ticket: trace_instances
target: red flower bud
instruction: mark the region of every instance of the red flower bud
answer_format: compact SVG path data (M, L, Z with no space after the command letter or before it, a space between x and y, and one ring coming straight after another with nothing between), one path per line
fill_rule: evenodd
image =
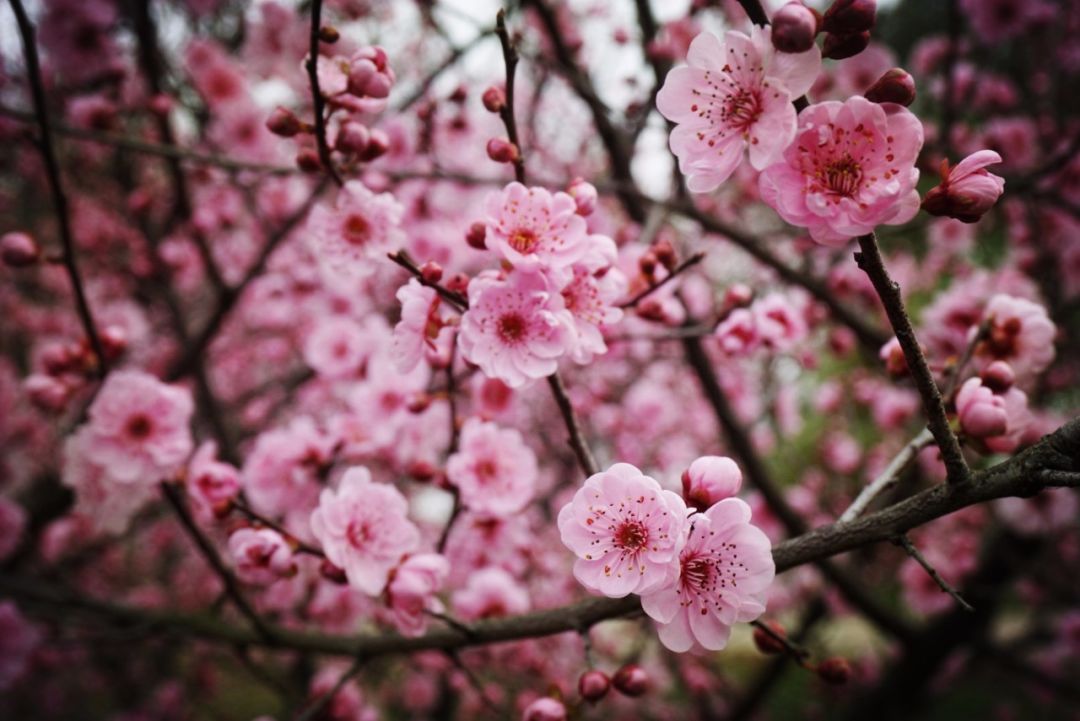
M456 273L449 278L444 286L451 291L466 294L469 282L469 276L463 273Z
M283 137L291 137L297 135L303 128L303 124L291 111L279 106L270 114L266 122L266 127L274 134Z
M491 160L501 163L511 163L516 161L519 157L519 152L517 146L504 138L493 138L487 142L486 148L488 156Z
M983 385L989 388L996 394L1002 394L1009 390L1015 383L1015 373L1011 367L1007 362L998 360L992 363L983 370L980 375Z
M20 232L9 232L0 237L0 257L7 266L14 268L26 267L36 263L40 258L40 249L33 237L28 234Z
M657 261L669 271L672 271L677 265L677 255L674 248L669 240L662 239L653 244L652 251Z
M380 157L390 150L390 140L386 133L380 129L371 129L368 143L364 151L359 154L359 158L363 161L368 162L372 161Z
M771 38L773 45L778 51L788 53L801 53L809 50L814 44L815 38L818 32L818 19L814 12L800 2L790 2L778 10L773 17Z
M880 78L864 93L864 97L874 103L895 103L906 107L912 103L916 96L916 89L912 76L901 68L893 68L887 72Z
M559 700L549 697L542 697L534 701L525 708L522 717L522 721L566 721L567 717L566 707Z
M775 655L785 652L785 645L775 637L787 638L786 632L782 626L775 622L765 622L774 633L773 635L758 627L755 627L753 633L753 639L756 646L762 653Z
M637 697L646 693L649 686L649 678L647 672L641 667L635 664L626 664L616 671L612 679L612 683L615 688L626 696Z
M841 35L831 34L826 35L822 51L822 57L836 60L848 58L859 54L868 46L870 39L869 31L858 33Z
M604 697L609 691L611 684L610 678L603 672L596 669L592 669L582 674L579 679L578 686L579 692L583 699L594 703Z
M839 657L834 657L822 661L817 667L817 673L820 678L826 682L833 685L843 685L849 681L851 674L851 669L847 660Z
M495 86L491 86L484 91L482 98L482 102L485 108L490 112L499 114L505 105L506 100L503 90Z
M466 241L469 246L478 250L484 250L487 248L485 240L486 238L486 225L481 222L474 222L470 227L465 236Z
M320 172L322 166L317 151L310 149L300 150L296 157L296 164L303 172L310 173Z
M433 261L429 261L420 267L421 276L426 283L435 284L441 280L443 275L443 269L439 264Z
M333 44L337 42L340 38L340 34L338 30L330 25L320 27L318 34L319 35L319 39L322 43Z
M735 283L726 290L724 297L724 308L736 308L748 306L752 302L754 294L753 289L748 285L741 283Z
M371 132L364 124L354 121L347 121L341 125L335 141L335 148L341 152L360 155L366 151L371 139Z
M652 279L659 261L655 252L651 249L643 253L640 257L638 263L641 273L646 277Z
M876 12L876 0L836 0L823 16L823 28L826 32L839 35L845 35L856 34L868 31L874 27Z
M930 190L922 202L922 208L932 215L952 217L967 223L977 222L996 202L1004 190L1004 179L987 171L985 166L1002 162L1000 155L992 150L981 150L972 154L950 169L946 159L942 164L942 184Z

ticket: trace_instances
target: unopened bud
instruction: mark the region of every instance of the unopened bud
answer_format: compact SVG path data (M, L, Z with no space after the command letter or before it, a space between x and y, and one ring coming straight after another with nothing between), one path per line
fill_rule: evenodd
M408 399L406 406L408 411L415 414L421 413L428 409L432 403L432 399L429 394L422 392L417 392Z
M612 684L615 688L626 696L637 697L646 693L649 685L649 678L647 672L637 664L626 664L616 671L612 679Z
M504 91L496 86L490 86L484 92L482 96L482 102L486 110L493 113L500 113L506 102Z
M319 32L319 40L324 43L329 44L335 44L340 38L340 32L335 28L329 25L320 27Z
M756 646L762 653L773 655L779 654L785 652L785 645L780 639L786 638L786 632L782 626L775 622L762 622L766 624L773 633L771 633L759 627L755 627L753 633L753 639Z
M650 249L643 253L638 262L639 268L642 274L646 277L652 279L659 261L654 251Z
M372 161L380 157L390 150L390 138L382 129L370 129L369 140L364 150L359 155L360 159L366 162Z
M1015 383L1015 373L1011 367L1007 362L998 360L992 363L983 370L980 375L983 385L989 388L996 394L1006 393Z
M366 151L371 139L371 132L364 124L354 121L347 121L341 125L335 141L335 148L344 153L360 155Z
M894 378L899 378L907 375L909 371L907 361L898 340L894 337L882 347L878 355L884 363L887 373Z
M846 35L867 32L875 26L877 0L837 0L825 13L823 19L823 30L829 33L840 35Z
M597 669L593 669L583 673L579 678L578 687L579 692L583 699L594 703L604 697L609 691L611 684L610 678L603 672Z
M445 285L446 288L451 291L466 294L469 282L469 276L463 273L457 273L449 277Z
M303 128L303 124L291 111L279 106L270 114L266 122L266 127L274 134L283 137L292 137L298 134Z
M652 251L659 263L665 267L669 272L674 270L677 265L677 255L673 246L669 240L662 239L653 244Z
M724 308L733 308L746 307L752 302L754 295L753 289L748 285L741 283L733 283L726 291L724 297Z
M300 150L296 157L296 163L298 168L306 173L315 173L320 171L322 167L318 153L314 150L310 149Z
M813 11L800 2L790 2L775 13L772 22L772 29L771 36L773 45L778 51L786 53L800 53L810 50L813 46L818 30L818 18Z
M0 257L7 266L14 268L26 267L36 263L40 258L40 249L33 237L26 233L20 232L9 232L0 237Z
M845 684L849 681L851 674L851 669L847 660L840 657L834 657L822 661L817 667L817 673L820 678L826 682L833 685L841 685Z
M915 100L916 94L915 84L911 75L901 68L893 68L887 72L880 78L864 93L864 97L874 103L894 103L907 107Z
M665 322L669 319L661 303L653 298L647 298L636 305L636 314L643 319L655 322Z
M423 482L428 482L437 476L438 470L431 462L424 460L415 460L408 465L407 470L407 474L416 481Z
M148 107L151 112L160 117L167 116L171 110L174 104L173 100L169 95L162 93L157 93L150 98L148 102Z
M501 163L512 163L517 161L519 157L519 152L517 146L504 138L493 138L488 141L486 148L488 156L491 160Z
M479 250L486 250L486 224L482 222L474 222L466 233L465 238L468 245L473 248Z
M596 187L581 178L574 178L567 188L567 192L575 201L577 214L584 217L590 215L594 212L598 198L598 193Z
M442 279L443 273L442 267L437 263L433 261L428 261L420 269L422 279L427 283L432 284L436 284Z
M118 326L107 326L99 334L104 354L108 360L114 360L124 353L128 346L128 336L125 330Z
M566 721L567 717L567 712L565 706L561 702L554 698L548 697L544 697L535 700L526 707L522 716L522 721Z
M868 46L870 39L870 31L840 35L831 33L826 35L822 50L822 57L837 60L848 58L859 54Z

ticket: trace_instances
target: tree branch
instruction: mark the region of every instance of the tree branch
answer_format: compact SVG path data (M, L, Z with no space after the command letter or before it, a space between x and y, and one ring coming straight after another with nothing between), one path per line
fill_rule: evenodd
M338 186L343 186L343 181L332 163L331 152L327 141L326 132L325 101L320 88L317 66L320 44L322 0L311 0L311 14L309 56L305 64L309 80L312 96L314 120L314 133L318 149L318 153L321 163L328 174Z

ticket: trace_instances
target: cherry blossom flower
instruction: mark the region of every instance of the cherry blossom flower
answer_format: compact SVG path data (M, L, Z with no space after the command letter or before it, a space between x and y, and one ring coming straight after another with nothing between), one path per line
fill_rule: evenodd
M465 587L455 592L452 597L452 604L455 615L461 619L467 621L521 614L527 612L531 605L527 590L511 575L504 569L497 567L487 567L474 572L469 576Z
M633 593L644 593L670 582L676 576L678 552L685 541L683 531L687 513L686 505L676 493L662 489L658 482L629 464L619 462L607 470L591 476L559 513L558 524L563 543L578 556L574 566L574 575L585 587L611 597L621 597Z
M698 645L709 650L719 650L726 647L732 624L754 620L765 611L765 593L774 579L775 569L769 539L760 529L750 524L751 508L740 499L726 498L705 511L690 518L688 537L679 557L680 570L678 580L642 595L642 606L646 613L660 624L659 635L661 642L671 650L681 652Z
M293 556L293 552L284 538L278 531L271 529L240 528L231 534L228 541L228 550L231 557L237 578L246 583L259 586L267 586L280 579L296 572L296 565Z
M871 232L877 225L906 223L918 212L920 199L915 186L919 176L915 161L923 142L922 125L912 113L898 106L884 106L853 96L844 103L832 101L812 105L799 114L797 137L784 153L783 160L766 168L758 179L762 198L787 222L808 229L813 241L838 248L854 237Z
M461 428L460 449L448 458L446 466L447 479L459 490L462 503L471 510L500 517L509 516L522 510L532 500L537 476L537 464L535 454L525 443L520 433L513 429L503 429L492 423L470 417Z
M332 379L339 379L354 376L361 370L364 362L371 351L371 345L359 323L343 315L319 319L305 341L303 349L305 362L319 375Z
M314 504L318 488L315 479L321 474L332 457L335 439L320 430L309 417L297 417L285 427L271 429L259 435L242 468L242 480L245 492L255 509L272 514L283 514L293 508L309 509Z
M671 70L657 96L657 107L664 116L677 124L670 137L671 150L678 157L680 170L687 176L687 187L693 192L709 192L728 179L742 161L745 150L749 150L750 165L759 170L778 160L795 135L796 119L792 101L808 91L820 69L821 57L816 45L806 52L791 54L776 52L771 44L770 29L755 26L749 36L737 31L727 31L723 42L710 32L700 33L691 43L687 57L689 65Z
M617 258L617 250L613 240L605 236L595 235L590 237L590 247L584 258L573 265L569 272L569 279L560 283L564 303L572 318L571 349L569 353L571 359L580 364L588 363L596 356L608 352L602 330L618 322L623 317L623 311L616 306L616 301L625 294L627 283L625 275L614 265Z
M76 499L76 511L89 521L94 530L105 533L118 534L125 530L134 514L158 494L157 479L149 476L138 477L132 480L119 481L103 466L97 464L89 455L96 442L88 427L84 427L66 439L63 450L62 483L74 491Z
M515 272L503 279L487 275L478 276L469 283L470 309L462 316L459 343L463 357L481 368L485 375L500 379L512 388L520 387L528 381L548 376L556 370L558 358L567 351L571 320L561 295L541 273Z
M86 456L94 463L104 468L112 480L122 482L156 482L173 473L186 461L194 448L189 425L194 408L190 391L163 383L143 371L122 370L111 373L106 379L88 412Z
M782 293L771 293L753 302L751 307L757 326L757 335L765 345L780 351L790 350L807 336L807 326L798 307Z
M202 444L196 452L189 463L185 486L189 497L202 513L209 514L226 508L231 500L236 497L240 490L239 472L233 465L216 460L217 446L215 442L209 441Z
M683 495L689 505L701 511L726 498L735 496L741 486L742 480L741 470L732 459L720 456L704 456L695 460L682 475Z
M1021 298L1000 293L991 297L984 310L984 317L991 320L987 337L976 346L974 357L977 367L982 368L997 360L1003 360L1009 364L1021 383L1029 381L1049 366L1055 357L1054 341L1057 326L1049 319L1045 308L1040 304ZM978 332L973 327L971 333Z
M434 289L423 285L413 277L407 284L398 289L396 296L401 305L401 318L394 328L393 333L392 354L396 367L403 373L407 373L415 369L425 355L438 355L440 351L440 336L447 336L442 332L447 326L448 319L441 314L442 301Z
M421 635L427 627L428 612L441 613L445 608L435 595L442 589L449 572L449 564L444 556L432 553L412 555L394 570L387 588L388 604L395 627L404 635L413 637Z
M311 515L311 529L330 561L344 570L350 585L371 596L379 595L386 586L390 572L400 561L403 556L415 550L420 540L418 530L407 517L408 504L403 495L393 486L373 482L369 471L362 465L347 470L336 489L324 489L320 496L318 508Z
M749 308L736 308L718 326L714 333L721 349L727 354L733 356L743 356L747 355L760 346L761 340L759 333L757 319L754 313Z
M487 245L516 267L531 271L540 268L564 268L582 258L589 246L585 220L577 213L577 205L573 197L563 192L552 193L541 187L528 187L513 181L500 192L491 193L486 200Z
M333 206L318 204L312 209L307 222L307 230L312 248L323 267L332 275L349 278L367 277L376 269L376 261L383 262L387 253L401 247L406 238L400 227L403 209L390 193L375 194L359 181L349 181L340 190Z
M987 171L986 166L1003 162L1001 156L993 150L981 150L969 156L950 169L947 159L942 161L942 183L929 191L922 203L922 208L932 215L953 217L966 223L976 223L996 202L1003 192L1005 184L1004 179Z

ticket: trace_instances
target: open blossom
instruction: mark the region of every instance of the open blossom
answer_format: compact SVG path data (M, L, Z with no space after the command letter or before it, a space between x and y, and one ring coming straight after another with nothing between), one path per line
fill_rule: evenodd
M928 192L921 207L932 215L952 217L967 223L977 222L996 202L1003 192L1005 184L1004 179L987 171L986 166L1003 162L1001 156L993 150L981 150L969 156L950 169L947 159L942 161L942 183Z
M976 365L981 368L997 360L1007 361L1021 383L1031 379L1050 365L1055 355L1054 342L1056 327L1043 305L1021 298L999 293L991 297L984 310L984 317L991 320L986 338L976 346L974 357Z
M824 245L841 246L854 237L871 232L877 225L906 223L918 212L920 200L915 186L920 175L914 164L923 143L922 124L913 114L899 106L875 104L861 97L853 97L844 102L830 101L809 106L799 114L796 138L784 153L781 161L766 168L758 179L762 198L787 222L808 229L813 240Z
M319 506L311 515L311 529L330 561L344 570L350 585L369 595L376 596L385 589L391 569L397 566L403 556L415 550L420 540L419 531L407 517L408 504L403 495L393 486L373 482L367 468L359 466L346 471L336 489L324 489L320 495Z
M617 249L613 240L605 236L593 235L590 239L590 247L586 255L568 271L569 279L562 283L561 293L566 307L572 320L570 357L577 363L589 363L593 357L608 352L601 329L619 322L624 313L615 303L625 293L627 283L625 275L614 266L617 256Z
M163 383L143 371L123 370L110 373L89 409L86 430L90 439L84 450L89 459L106 470L111 479L121 482L158 481L176 471L188 458L194 446L189 425L194 408L190 391Z
M130 480L118 480L108 472L107 468L96 463L89 455L95 442L88 427L84 427L66 439L63 450L62 483L74 491L76 500L75 508L78 514L88 519L95 531L118 534L125 530L134 514L159 493L156 478L145 476Z
M702 32L691 43L687 57L689 65L671 70L657 96L657 107L666 118L678 124L671 134L669 146L678 159L680 169L687 177L687 187L693 192L709 192L731 177L748 148L750 164L758 171L777 161L795 136L796 116L792 101L809 90L820 70L821 56L817 46L797 54L777 53L771 44L770 29L755 27L749 36L737 31L728 31L723 42L710 32Z
M558 525L563 543L578 556L574 566L574 576L586 587L610 597L621 597L633 593L644 593L672 581L676 574L678 553L685 539L683 533L687 512L686 504L676 493L662 489L656 480L647 476L631 464L617 463L607 470L591 476L558 515Z
M447 459L446 471L449 481L458 489L462 503L471 510L499 517L509 516L523 509L532 499L537 476L537 462L534 453L525 443L520 433L513 429L502 429L493 423L469 418L462 427L459 450Z
M443 612L443 605L435 595L443 588L449 572L449 564L444 556L432 553L412 555L394 571L387 588L388 605L394 625L404 636L420 636L426 628L428 617L426 611Z
M739 356L748 354L760 346L761 341L756 315L749 308L735 308L719 325L714 333L721 349L728 355Z
M371 351L371 343L365 336L364 330L358 322L346 316L332 316L319 319L305 341L303 351L305 362L318 374L330 379L339 379L357 375Z
M529 610L531 604L527 590L510 574L502 568L491 566L475 572L469 576L465 587L455 592L452 597L453 610L457 617L466 621L520 614Z
M732 624L754 620L764 612L766 591L774 578L775 570L769 539L760 529L750 523L751 509L743 500L728 497L705 511L691 517L689 534L679 558L680 570L677 580L642 596L642 606L646 613L660 624L659 635L661 642L672 651L687 651L696 644L710 650L720 650L727 644Z
M490 194L486 200L487 245L516 267L526 269L567 267L584 255L588 248L586 221L577 213L577 205L573 197L563 192L551 193L542 187L528 187L513 181L501 191Z
M441 312L442 301L434 289L423 285L413 277L407 284L398 289L396 296L401 305L401 317L393 331L392 355L397 369L404 374L414 370L425 355L439 353L439 339L443 329L447 327L447 321Z
M377 262L385 259L385 254L402 246L406 239L400 227L403 208L390 193L375 194L359 181L349 181L340 190L333 206L321 202L312 209L307 222L307 230L314 253L324 267L334 274L347 277L366 277L374 271Z
M481 368L485 375L501 380L511 387L519 387L529 380L545 377L556 371L558 358L567 351L570 320L562 297L543 274L514 271L504 279L486 275L476 277L469 284L470 309L462 316L459 342L463 357Z
M309 417L297 417L285 427L271 429L259 435L245 461L242 471L242 480L245 492L256 509L265 513L280 515L294 509L312 507L318 488L315 480L332 458L335 439L320 430Z
M253 585L266 586L295 572L296 568L292 550L284 538L278 531L271 529L242 528L232 533L228 541L228 549L237 577L242 581Z

